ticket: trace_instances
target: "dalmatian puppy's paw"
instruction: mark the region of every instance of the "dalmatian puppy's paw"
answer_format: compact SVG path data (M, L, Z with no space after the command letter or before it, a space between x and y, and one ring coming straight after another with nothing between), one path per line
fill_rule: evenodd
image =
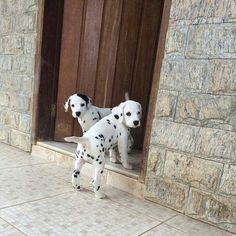
M122 164L125 169L127 169L132 170L133 168L134 167L130 164L126 162L123 162Z
M79 173L78 171L74 171L72 175L72 185L75 189L80 190L80 186L79 179L78 177Z
M116 159L117 158L113 156L111 157L110 158L110 162L114 163L118 163L120 162Z
M106 195L100 191L95 191L95 197L99 199L107 198L106 197Z

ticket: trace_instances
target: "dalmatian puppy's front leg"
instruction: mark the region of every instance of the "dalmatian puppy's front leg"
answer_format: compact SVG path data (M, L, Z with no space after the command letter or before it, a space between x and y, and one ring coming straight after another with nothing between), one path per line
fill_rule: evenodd
M105 198L106 196L105 194L101 192L101 178L104 171L105 161L105 157L101 157L99 162L96 162L95 169L95 174L93 183L95 195L95 197L101 199L101 198Z
M121 157L121 162L124 168L129 169L133 169L132 165L128 163L128 137L127 133L123 134L119 137L118 142L118 147L119 153Z
M80 180L81 170L85 162L86 161L82 158L77 158L79 159L76 159L75 163L75 167L73 172L72 175L72 183L73 187L79 190L80 188Z

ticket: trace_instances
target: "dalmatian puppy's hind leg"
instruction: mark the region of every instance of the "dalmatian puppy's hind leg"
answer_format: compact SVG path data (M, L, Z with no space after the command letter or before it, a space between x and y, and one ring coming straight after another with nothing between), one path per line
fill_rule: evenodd
M77 158L75 162L75 166L74 170L72 174L72 184L74 188L79 190L80 188L80 180L81 170L85 162L86 161L82 158Z
M101 198L105 198L106 196L105 194L101 192L101 178L104 171L105 161L105 156L102 157L101 156L99 161L95 163L95 174L93 183L95 195L95 197L101 199Z
M114 149L110 149L109 152L110 161L113 163L119 163L119 161L117 159L117 154L115 150Z

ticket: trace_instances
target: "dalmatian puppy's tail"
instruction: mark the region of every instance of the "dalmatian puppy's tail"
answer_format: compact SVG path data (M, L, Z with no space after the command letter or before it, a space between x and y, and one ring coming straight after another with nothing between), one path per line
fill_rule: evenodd
M127 92L125 92L125 101L126 101L130 100L129 93Z
M69 107L70 100L70 96L67 100L67 101L64 102L64 106L65 112L67 112Z
M66 137L63 139L67 142L70 142L79 143L83 145L84 146L88 146L89 144L89 139L85 137L82 137L72 136L70 137Z

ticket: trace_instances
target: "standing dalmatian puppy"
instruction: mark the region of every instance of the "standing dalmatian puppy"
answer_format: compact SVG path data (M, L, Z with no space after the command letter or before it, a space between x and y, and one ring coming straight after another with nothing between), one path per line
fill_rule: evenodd
M113 108L111 114L105 117L98 122L93 126L81 137L77 137L73 136L64 138L68 142L73 142L78 143L77 147L74 173L72 175L72 183L75 188L80 188L80 175L83 164L84 165L85 161L92 160L95 166L94 189L96 197L101 198L106 197L100 190L101 176L103 172L105 163L105 152L108 150L113 150L118 147L119 155L120 153L121 161L123 166L128 169L132 169L132 167L128 162L128 139L129 133L128 128L136 128L140 126L141 112L141 105L137 102L130 100L127 101L122 103L118 106ZM113 153L116 155L116 152Z
M82 129L83 133L87 132L91 127L104 117L110 114L112 109L110 108L100 108L93 105L92 106L91 98L86 95L77 93L70 96L65 103L64 106L65 111L67 112L70 105L70 107L72 112L72 116L78 119L78 123L79 123ZM116 158L113 150L109 150L110 161L114 163L115 163L119 162L117 158ZM133 139L130 133L129 132L128 147L128 152L130 152L133 144ZM125 99L129 101L129 98L128 93L125 93Z
M67 100L64 105L65 110L67 113L69 106L70 106L72 113L73 118L77 118L84 134L87 131L96 123L102 118L110 114L112 109L108 108L100 108L92 105L91 98L85 95L81 94L78 93L71 96Z

